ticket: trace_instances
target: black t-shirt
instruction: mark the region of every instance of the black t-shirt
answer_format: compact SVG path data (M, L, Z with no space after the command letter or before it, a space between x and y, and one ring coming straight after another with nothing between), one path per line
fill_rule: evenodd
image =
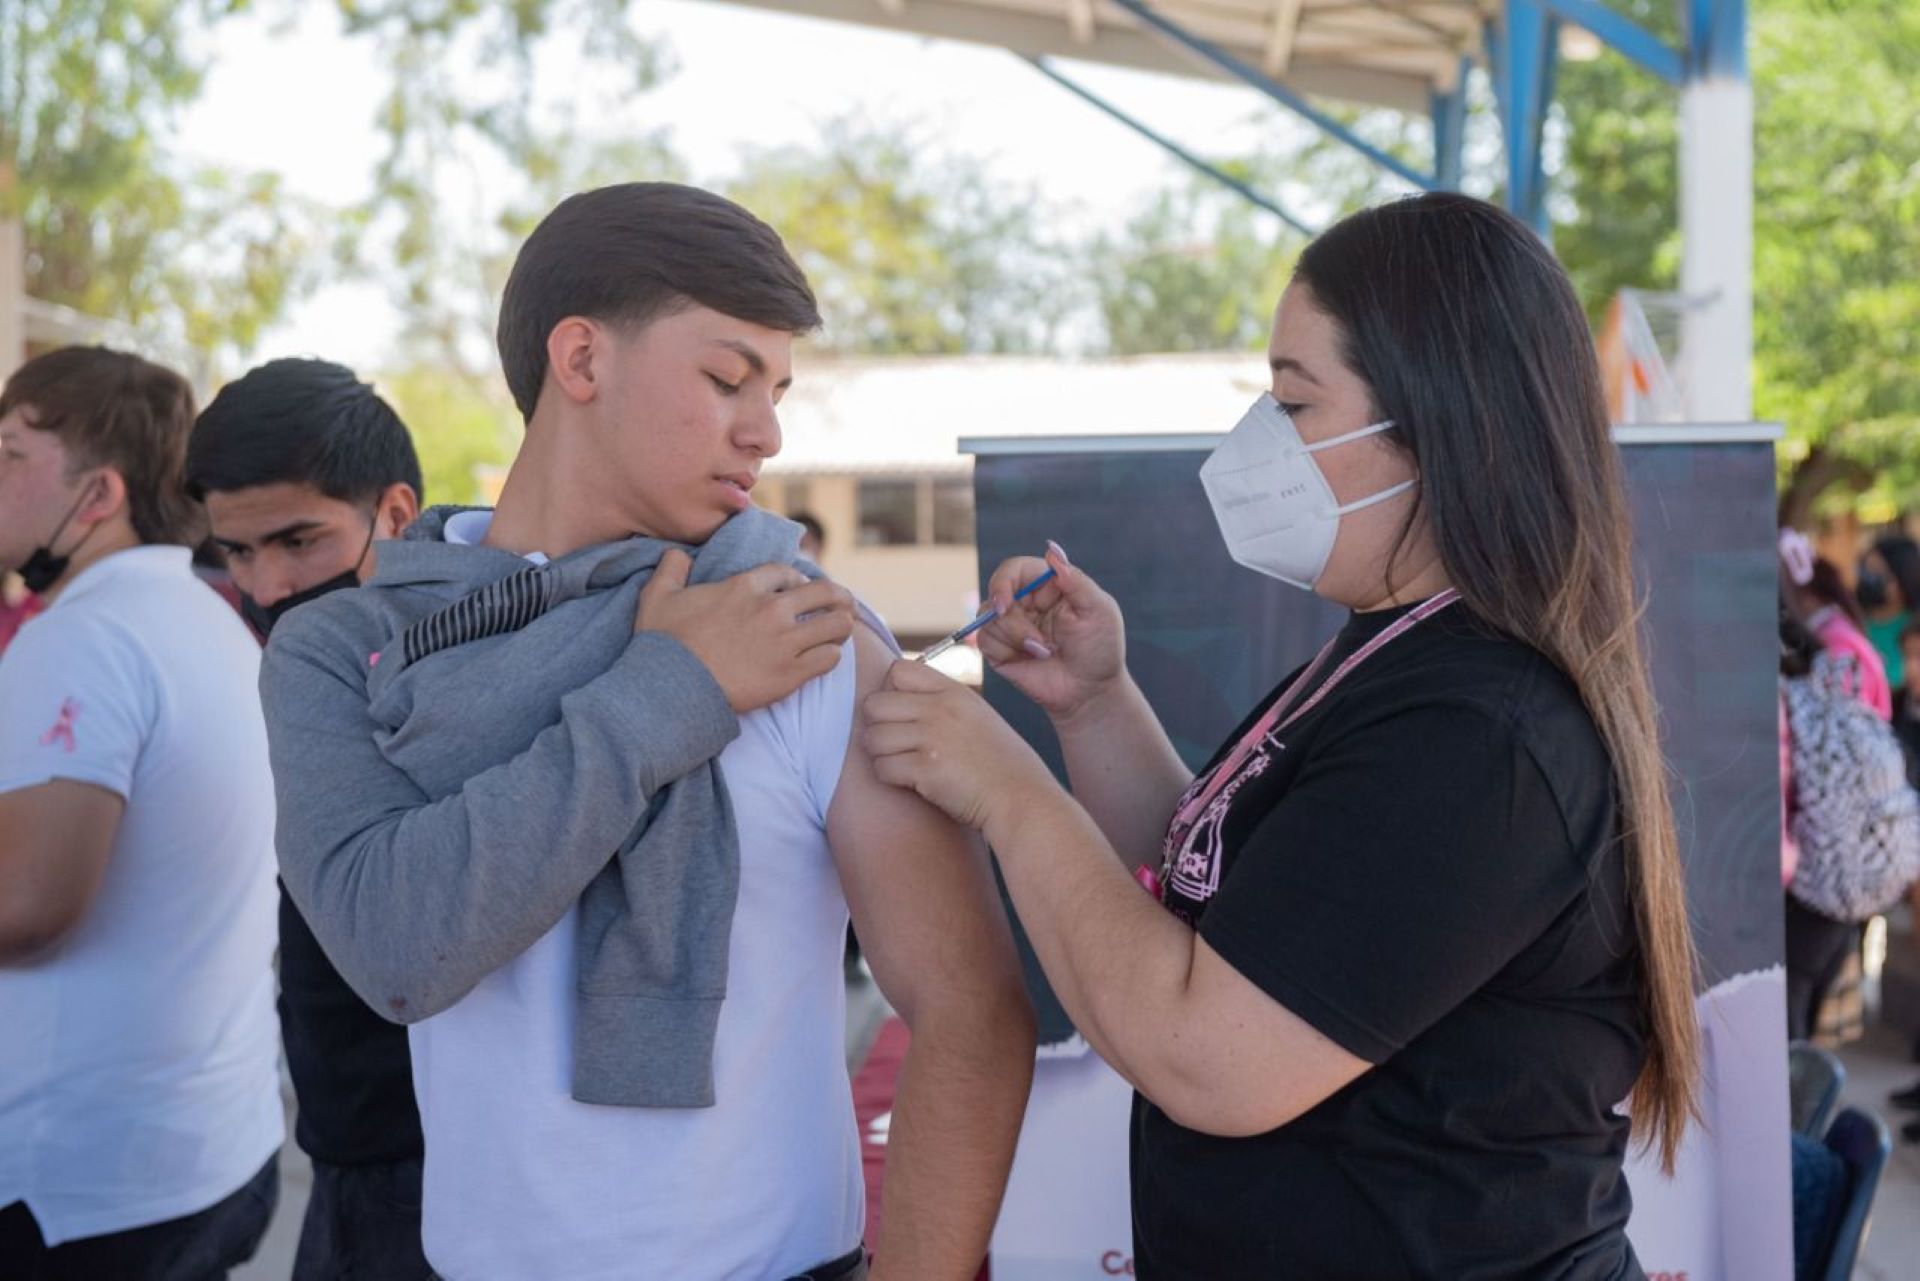
M1630 1124L1619 1111L1646 1057L1638 962L1608 754L1573 684L1537 652L1490 632L1457 603L1389 643L1237 771L1218 821L1200 820L1167 874L1167 903L1240 973L1373 1069L1286 1127L1255 1138L1215 1138L1182 1127L1144 1099L1136 1099L1131 1147L1136 1267L1141 1278L1345 1280L1525 1278L1642 1279L1624 1230L1631 1203L1622 1168ZM1315 683L1406 611L1354 616ZM1228 740L1236 744L1272 699Z
M359 999L331 963L282 886L280 893L279 1009L285 1053L297 1096L296 1142L313 1158L339 1167L386 1163L422 1157L424 1144L414 1096L407 1029L382 1019Z

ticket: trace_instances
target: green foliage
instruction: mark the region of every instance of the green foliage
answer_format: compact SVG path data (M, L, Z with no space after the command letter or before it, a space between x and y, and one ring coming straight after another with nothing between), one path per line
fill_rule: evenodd
M288 197L276 176L183 166L168 155L167 143L178 114L199 92L205 69L198 47L212 23L231 9L217 0L92 0L8 0L0 6L0 217L20 220L27 244L26 283L30 296L131 325L156 346L178 352L249 346L290 301L311 286L326 263L328 240L322 210Z
M1752 10L1749 54L1755 93L1755 405L1758 416L1784 422L1790 439L1783 460L1812 459L1821 464L1798 473L1803 484L1873 474L1881 499L1920 503L1920 130L1920 9L1905 0L1773 0ZM1619 287L1673 288L1679 261L1676 94L1616 55L1564 68L1559 99L1568 125L1567 159L1557 184L1576 211L1555 228L1556 247L1595 310ZM1620 8L1656 26L1673 6L1636 0Z
M728 193L778 230L814 285L826 323L816 343L826 350L883 354L1009 353L1049 349L1072 304L1072 282L1060 249L1042 232L1038 196L992 182L978 161L935 154L911 126L874 124L845 116L825 123L817 147L752 150Z
M492 362L484 344L514 252L533 224L567 193L608 182L682 177L663 128L623 129L614 139L582 128L581 118L611 115L672 71L666 48L637 35L627 18L632 0L335 0L346 36L370 44L387 72L387 89L373 116L386 146L375 167L373 197L356 215L365 233L356 259L362 271L385 278L406 320L408 357L441 363L477 382ZM547 40L573 39L587 69L612 75L605 102L590 95L585 84L569 86L564 105L542 111L537 103L537 59ZM498 199L479 174L512 175L517 198ZM487 210L479 225L461 225L448 218L453 203ZM456 188L466 199L449 201Z
M1307 237L1209 176L1182 169L1180 183L1152 197L1116 234L1097 235L1086 253L1087 273L1094 288L1107 351L1116 354L1264 347L1276 304ZM1249 157L1213 162L1231 177L1271 197L1297 217L1325 222L1396 193L1398 183L1357 151L1324 135L1310 134L1299 145L1276 145ZM1430 163L1421 131L1394 113L1336 109L1333 114L1372 145L1416 166ZM1259 119L1271 122L1278 110L1268 108Z
M437 365L420 365L380 375L377 387L408 426L422 461L427 502L434 504L474 504L487 498L481 480L486 469L503 467L512 460L522 428L503 387L477 386L471 380Z
M1275 218L1207 178L1197 178L1186 185L1160 194L1116 235L1099 235L1088 252L1089 272L1105 332L1105 347L1114 354L1221 350L1264 346L1274 308L1301 242Z
M1563 165L1554 177L1556 222L1553 241L1591 315L1597 319L1619 289L1670 290L1677 286L1681 247L1678 218L1678 130L1676 94L1671 87L1615 54L1589 61L1565 63L1560 74L1559 111L1565 122Z
M1878 472L1881 495L1909 506L1920 500L1920 129L1920 9L1902 0L1856 0L1844 6L1801 0L1773 3L1754 16L1752 54L1756 80L1756 410L1785 422L1795 441Z

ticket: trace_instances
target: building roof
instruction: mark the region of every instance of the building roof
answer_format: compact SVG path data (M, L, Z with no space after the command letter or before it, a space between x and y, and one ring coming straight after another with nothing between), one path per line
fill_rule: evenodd
M1447 93L1458 83L1463 58L1483 56L1486 23L1500 8L1499 0L1153 0L1152 10L1298 92L1425 114L1432 93ZM1025 55L1054 57L1220 79L1225 74L1158 40L1135 15L1105 0L730 0L743 5L1006 48Z
M1262 353L1248 352L1100 359L988 356L919 358L802 359L796 381L782 403L783 450L765 466L768 476L966 473L972 461L958 449L959 439L1139 435L1216 435L1230 429L1270 382Z

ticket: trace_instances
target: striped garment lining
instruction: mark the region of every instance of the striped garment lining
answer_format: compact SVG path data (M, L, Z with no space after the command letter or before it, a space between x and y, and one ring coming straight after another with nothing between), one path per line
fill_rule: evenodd
M550 609L558 580L538 567L530 566L439 609L409 626L402 635L402 661L408 667L431 654L476 640L522 629Z

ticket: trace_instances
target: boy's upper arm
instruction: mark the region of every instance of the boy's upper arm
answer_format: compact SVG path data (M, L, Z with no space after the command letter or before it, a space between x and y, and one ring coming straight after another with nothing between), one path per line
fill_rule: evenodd
M60 780L88 783L128 799L141 753L152 733L154 712L151 678L143 679L143 660L131 639L100 620L88 619L78 626L55 626L65 620L43 619L17 636L0 667L0 793Z
M21 634L0 665L0 815L0 926L7 953L38 950L71 928L83 914L100 886L141 755L152 733L152 693L141 680L140 657L127 638L100 624L52 630L44 623Z
M26 961L56 943L82 920L103 882L125 807L124 797L92 783L58 779L0 795L0 964Z
M828 838L861 944L883 994L910 1024L919 995L937 981L963 991L953 977L971 975L983 982L1018 981L1011 937L982 841L910 791L881 784L861 743L859 703L881 684L894 657L880 637L865 626L855 626L853 644L856 666L854 719L839 783L828 811Z

